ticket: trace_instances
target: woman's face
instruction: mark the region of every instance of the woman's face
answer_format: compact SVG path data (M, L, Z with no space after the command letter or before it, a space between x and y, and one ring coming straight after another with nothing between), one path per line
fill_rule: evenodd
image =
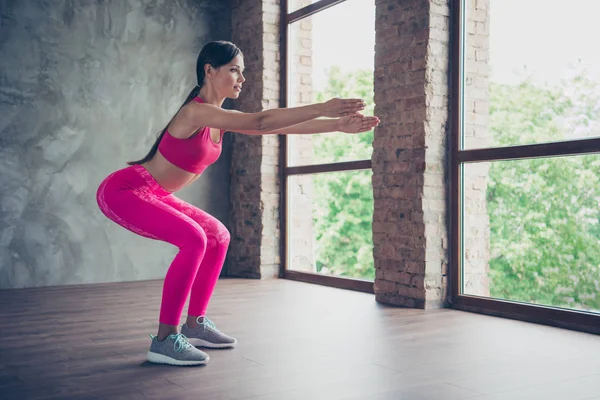
M245 69L243 57L239 54L227 64L220 67L214 76L213 82L219 94L223 95L224 97L237 99L242 89L242 85L245 80L243 74L243 70Z

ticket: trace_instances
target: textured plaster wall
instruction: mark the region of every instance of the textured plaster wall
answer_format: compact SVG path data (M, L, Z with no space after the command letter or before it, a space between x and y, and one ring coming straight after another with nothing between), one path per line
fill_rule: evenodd
M195 84L195 63L198 51L209 40L230 39L231 4L228 0L184 0L34 1L0 0L0 288L9 288L163 278L176 249L168 244L139 237L117 226L102 215L95 202L96 187L106 175L126 166L125 161L141 158L149 149L159 131L169 120ZM179 193L179 197L210 212L228 226L229 182L231 142L226 136L222 158L191 187Z

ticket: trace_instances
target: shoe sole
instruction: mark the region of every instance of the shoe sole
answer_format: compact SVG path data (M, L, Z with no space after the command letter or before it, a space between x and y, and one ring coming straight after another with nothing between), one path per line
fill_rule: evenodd
M232 343L225 343L221 344L217 343L213 343L197 338L190 338L188 337L187 339L192 345L200 347L213 348L217 349L220 348L230 348L228 347L234 348L237 343L237 341Z
M178 360L161 354L150 352L147 353L147 358L149 362L161 364L166 364L178 366L203 365L207 364L210 358L209 356L203 360Z

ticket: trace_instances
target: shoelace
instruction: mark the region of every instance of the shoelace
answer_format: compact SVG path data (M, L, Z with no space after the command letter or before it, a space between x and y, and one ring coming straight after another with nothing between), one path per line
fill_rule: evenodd
M188 340L186 336L180 333L176 334L169 335L169 336L174 339L174 348L175 352L182 352L194 346L188 341Z
M174 339L174 348L175 352L181 352L186 350L192 347L194 347L188 340L186 336L180 333L176 334L172 334L168 337ZM150 334L150 338L153 339L156 337L154 335Z
M209 327L216 332L220 333L220 331L212 321L206 317L203 317L203 318L202 322L198 321L199 324L203 324L204 326L204 328L205 330L207 325Z

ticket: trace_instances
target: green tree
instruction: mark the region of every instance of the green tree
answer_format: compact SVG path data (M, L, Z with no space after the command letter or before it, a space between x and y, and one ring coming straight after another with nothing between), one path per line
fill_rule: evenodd
M493 162L490 169L487 192L487 200L491 234L490 289L492 297L564 307L600 310L600 155L588 155ZM490 129L493 145L502 146L564 140L598 135L600 128L600 86L580 72L555 87L534 84L530 79L516 85L492 84L490 90ZM347 276L374 279L371 226L373 203L370 171L315 174L314 225L316 235L317 270ZM331 162L371 158L373 131L359 135L330 134L313 136L316 162ZM332 97L361 97L368 103L366 114L373 114L373 75L370 70L343 74L339 68L331 68L327 88L316 96L317 102Z
M559 157L493 162L490 169L487 197L491 231L490 292L493 297L562 307L600 310L600 226L599 222L600 178L600 157L596 155ZM490 126L494 144L501 146L562 140L591 135L600 120L600 87L581 73L555 87L536 85L529 79L518 85L504 85L492 84L490 90Z
M490 169L487 192L487 200L491 234L490 290L492 297L563 307L600 310L600 209L600 156L588 155L493 162ZM566 140L597 135L600 128L600 86L580 72L555 87L534 84L530 79L516 85L492 84L490 90L490 129L493 145L500 146ZM370 170L315 175L314 221L317 243L317 269L338 275L374 279L371 226L373 202ZM314 135L315 161L331 162L370 158L372 150L373 132L360 135ZM373 75L370 70L343 74L339 68L331 68L327 88L316 96L317 102L332 97L362 97L369 103L365 114L373 114Z
M371 171L350 171L346 172L320 174L314 175L314 194L313 200L314 214L313 220L316 239L316 271L357 278L374 279L372 232L373 200L371 177ZM334 133L313 136L314 162L336 162L361 159L370 159L372 151L373 131L354 135ZM316 101L323 101L333 97L359 97L364 99L366 104L365 115L373 115L373 72L362 70L344 74L339 67L334 67L329 71L327 88L323 91L316 94Z

